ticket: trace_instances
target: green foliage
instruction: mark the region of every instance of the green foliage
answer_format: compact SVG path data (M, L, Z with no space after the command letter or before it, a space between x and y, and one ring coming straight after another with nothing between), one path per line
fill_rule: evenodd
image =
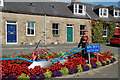
M92 25L92 35L93 33L92 38L92 42L95 43L101 43L110 42L110 38L114 35L115 31L115 28L117 24L118 23L112 22L98 21L97 22L93 22ZM109 26L107 28L108 36L106 37L102 37L103 35L103 26L105 25Z
M90 67L91 70L92 66L91 64L90 64L85 64Z
M48 70L44 73L45 77L46 78L51 78L52 72Z
M97 67L101 67L102 66L101 62L98 61L95 63L99 66Z
M83 70L81 64L76 66L78 66L78 72L82 72Z
M23 73L16 79L21 80L22 79L29 80L30 77L28 77L30 76Z
M111 63L110 59L106 58L105 61L109 61L109 63Z
M64 67L65 68L61 68L60 72L64 75L68 74L69 72L69 70L68 69Z
M117 60L119 59L114 56L113 59L114 57L116 61Z
M101 61L106 64L107 64L106 61Z

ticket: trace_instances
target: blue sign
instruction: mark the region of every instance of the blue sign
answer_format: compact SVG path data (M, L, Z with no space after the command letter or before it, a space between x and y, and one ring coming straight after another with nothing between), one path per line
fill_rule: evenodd
M96 52L100 52L100 45L87 45L86 48L86 52L89 53Z

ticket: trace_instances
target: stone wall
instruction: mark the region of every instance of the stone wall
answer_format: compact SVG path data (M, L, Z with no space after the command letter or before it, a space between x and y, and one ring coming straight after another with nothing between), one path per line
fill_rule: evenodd
M44 19L45 21L45 16L39 15L33 15L23 14L7 13L3 12L2 14L3 18L2 27L3 28L2 32L3 36L2 34L3 39L2 41L3 45L6 45L6 21L8 20L17 21L18 35L18 45L22 44L23 43L28 43L28 44L30 43L34 44L40 40L41 40L41 43L45 43L44 40L45 42L45 24ZM67 29L66 25L69 24L74 24L74 41L71 43L78 43L80 39L80 25L86 25L88 30L89 30L89 37L91 33L90 20L84 19L80 19L68 18L56 17L50 16L46 16L46 43L48 44L50 44L56 42L61 44L62 43L67 43L66 36L67 38ZM27 36L26 33L26 22L35 22L35 36ZM60 37L53 37L52 34L52 23L59 23L60 29Z

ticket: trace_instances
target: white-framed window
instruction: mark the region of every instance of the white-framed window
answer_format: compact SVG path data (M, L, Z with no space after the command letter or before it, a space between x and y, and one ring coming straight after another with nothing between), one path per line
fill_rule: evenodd
M99 17L108 17L108 9L106 8L99 8Z
M86 6L84 5L78 4L74 4L74 5L73 9L74 7L73 11L74 9L74 14L78 14L85 15L86 10Z
M0 0L0 6L4 7L2 6L4 6L4 1L2 0Z
M54 37L58 37L60 35L59 32L59 23L53 23L52 26L52 34Z
M120 10L115 10L114 8L114 17L120 17Z
M103 25L103 37L107 37L107 25Z
M26 25L27 29L26 27L26 32L27 36L35 36L35 22L27 22Z
M84 35L83 32L86 28L86 25L80 25L80 36L83 36Z

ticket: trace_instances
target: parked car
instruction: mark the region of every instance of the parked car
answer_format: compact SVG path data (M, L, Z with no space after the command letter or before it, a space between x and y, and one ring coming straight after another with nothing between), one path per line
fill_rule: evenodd
M113 44L120 45L120 34L116 34L112 36L110 40L110 44Z

